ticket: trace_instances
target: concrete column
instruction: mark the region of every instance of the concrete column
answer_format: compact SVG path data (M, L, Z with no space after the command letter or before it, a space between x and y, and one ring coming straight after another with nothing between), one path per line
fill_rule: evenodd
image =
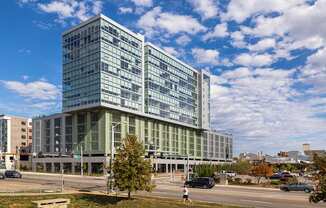
M106 162L103 162L103 173L105 177L106 173L107 169L106 170L107 166L106 168Z
M187 165L187 159L184 159L183 162L183 166L184 174L188 173L186 171L187 167L186 169Z
M60 172L62 172L63 168L63 164L64 163L60 162Z
M86 134L84 139L85 143L85 153L88 153L88 155L91 151L91 113L89 112L87 112L86 117Z
M51 164L51 172L54 173L55 171L55 167L53 161Z
M166 163L166 173L169 173L169 165L170 164Z
M41 163L43 164L43 172L46 172L46 163L45 162Z
M75 174L75 162L72 162L72 174Z
M66 144L65 129L65 125L66 127L65 122L65 116L63 116L61 122L61 153L65 154L66 152Z
M36 172L36 162L32 162L32 172Z
M92 173L92 163L90 162L88 162L88 175L91 175Z

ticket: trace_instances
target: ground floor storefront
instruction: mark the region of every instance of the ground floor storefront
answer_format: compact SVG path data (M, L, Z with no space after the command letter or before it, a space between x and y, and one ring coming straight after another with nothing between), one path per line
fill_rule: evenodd
M109 158L101 157L83 157L82 159L78 159L63 157L55 157L51 158L33 158L32 163L32 171L36 172L59 173L71 174L82 175L103 175L109 167ZM219 164L231 161L211 161L193 160L189 160L186 158L175 158L172 157L168 158L147 158L152 162L153 172L164 173L178 172L182 172L186 173L188 165L190 169L194 166L200 164Z

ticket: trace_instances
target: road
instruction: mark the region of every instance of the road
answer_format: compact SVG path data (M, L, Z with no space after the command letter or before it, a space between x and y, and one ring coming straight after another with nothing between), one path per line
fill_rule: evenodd
M319 204L315 205L308 202L309 194L298 192L283 192L276 189L246 187L232 186L217 186L210 190L196 189L189 189L191 199L200 201L211 202L222 204L237 205L250 207L265 208L319 208L326 207L326 204ZM27 188L31 191L37 191L37 189L49 190L60 189L61 185L61 179L60 175L46 174L23 174L23 179L7 179L4 181L0 181L0 192L15 191L22 191ZM65 190L70 191L77 190L103 192L106 190L104 177L97 177L65 176ZM154 180L157 186L151 194L143 192L139 193L140 195L149 196L155 196L171 198L181 199L182 195L182 183L170 183L167 178L163 178Z

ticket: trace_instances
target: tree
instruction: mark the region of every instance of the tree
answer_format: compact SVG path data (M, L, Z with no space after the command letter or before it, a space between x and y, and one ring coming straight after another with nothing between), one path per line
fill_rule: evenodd
M237 174L241 174L245 175L249 174L252 167L252 165L247 161L238 161L237 163L233 164L233 171L237 173Z
M310 202L318 203L318 202L322 201L326 202L326 154L319 156L316 154L315 153L313 160L313 165L312 169L315 173L315 178L317 182L317 185L315 190L311 195L309 199Z
M213 177L215 172L216 172L217 168L217 167L211 164L199 164L201 165L196 165L194 168L194 173L195 173L197 177Z
M151 191L154 187L151 182L151 164L149 160L145 160L144 155L145 155L145 151L142 144L138 141L137 137L132 135L128 135L122 142L121 147L117 150L117 154L115 160L113 164L113 170L115 183L114 184L119 190L124 191L128 191L128 198L131 199L131 192L135 192L139 190Z

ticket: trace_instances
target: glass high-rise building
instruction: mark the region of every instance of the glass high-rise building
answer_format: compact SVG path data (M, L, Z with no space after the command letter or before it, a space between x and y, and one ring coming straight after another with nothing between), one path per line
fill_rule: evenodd
M172 157L182 165L186 156L194 163L201 161L232 161L233 139L231 135L218 133L210 129L210 77L208 72L197 70L150 43L145 42L144 36L131 31L103 15L98 15L64 32L62 36L63 66L63 113L34 119L33 123L39 133L38 139L42 145L35 147L35 151L47 154L69 154L77 152L82 147L87 155L105 156L109 155L111 148L111 140L114 139L115 147L119 146L122 139L129 134L136 135L144 145L146 151L156 153L156 162L166 169L167 157ZM112 138L112 126L116 126L114 133L114 138Z

